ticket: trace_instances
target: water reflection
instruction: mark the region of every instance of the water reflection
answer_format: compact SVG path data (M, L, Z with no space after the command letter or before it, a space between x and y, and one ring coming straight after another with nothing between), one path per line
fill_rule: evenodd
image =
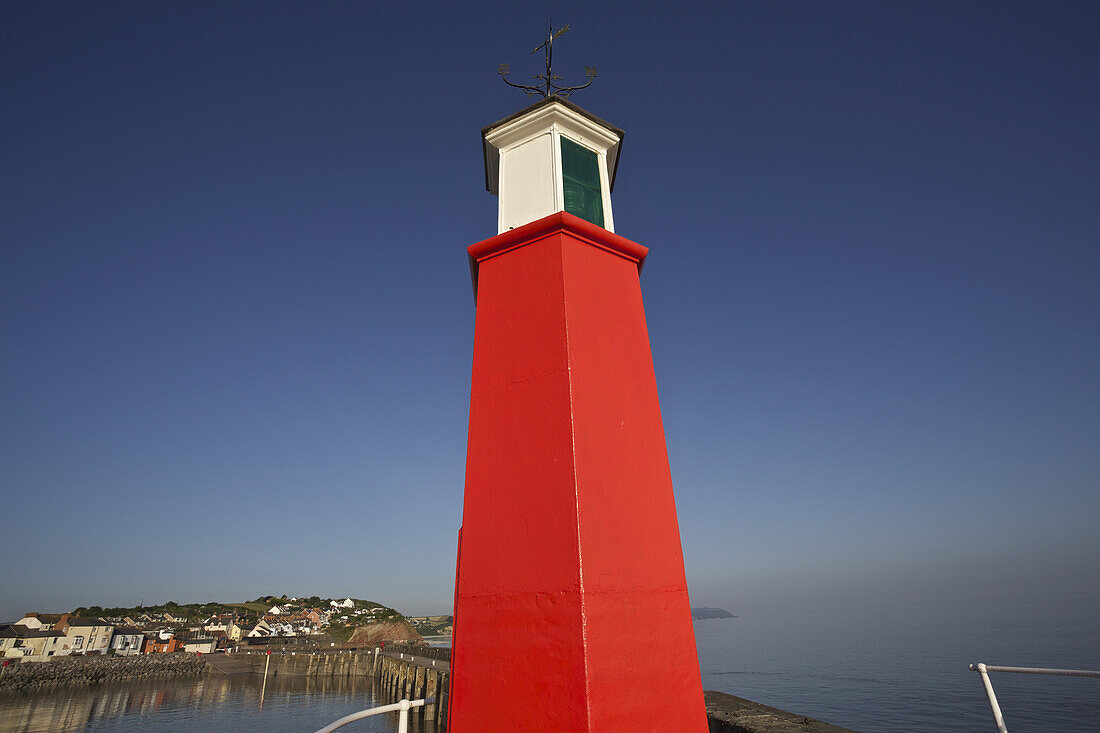
M246 675L229 677L213 675L198 678L149 681L0 694L0 733L37 733L85 730L132 731L149 729L172 731L262 729L266 731L314 731L344 715L374 706L396 701L381 690L373 679L359 677L310 677L280 676L269 678L262 711L259 705L262 675ZM397 729L397 713L368 718L355 724L357 732L391 733ZM413 733L440 733L432 710L410 713L409 730Z

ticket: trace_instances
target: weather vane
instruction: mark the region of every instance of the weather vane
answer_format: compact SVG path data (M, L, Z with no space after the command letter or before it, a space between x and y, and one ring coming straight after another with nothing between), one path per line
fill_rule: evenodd
M566 97L578 90L588 87L597 75L595 66L585 66L585 76L589 79L585 85L570 87L562 87L555 83L563 78L551 72L552 52L553 41L569 30L570 26L566 25L554 33L551 22L545 41L530 53L534 54L544 49L546 66L544 74L536 74L533 78L542 82L537 85L524 85L514 83L508 80L509 64L501 64L498 71L504 81L509 85L523 90L528 96L541 95L547 98L554 95Z

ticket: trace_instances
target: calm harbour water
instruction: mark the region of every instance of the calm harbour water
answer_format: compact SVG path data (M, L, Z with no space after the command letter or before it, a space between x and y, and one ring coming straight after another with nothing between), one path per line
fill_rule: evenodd
M907 732L995 731L979 676L966 668L969 663L1100 669L1100 619L1093 599L1022 601L952 606L940 605L801 613L701 621L695 626L704 686L862 731ZM380 699L370 681L288 678L269 680L262 711L259 677L210 677L0 696L0 731L40 732L69 731L262 731L275 733L313 731L349 713L390 701ZM1100 730L1100 680L993 674L993 682L1011 733L1045 732L1082 733ZM359 721L347 729L367 733L390 733L396 730L396 714ZM412 716L410 730L419 733L439 733L434 725Z
M1030 600L1006 599L967 604L939 604L777 615L695 622L704 689L717 690L857 730L897 733L904 731L951 732L996 730L979 674L969 671L968 663L1100 670L1100 615L1095 598ZM1100 730L1100 679L994 673L990 676L1009 730L1013 733L1091 733Z
M213 676L142 682L19 694L0 694L0 732L57 733L72 731L127 733L134 731L153 731L171 733L195 733L199 731L263 731L267 733L303 733L315 731L345 715L392 701L380 697L371 680L360 678L347 679L286 677L268 679L262 710L260 706L261 675ZM397 730L397 713L376 716L352 723L345 730L363 733L391 733ZM438 733L435 724L410 714L410 733Z

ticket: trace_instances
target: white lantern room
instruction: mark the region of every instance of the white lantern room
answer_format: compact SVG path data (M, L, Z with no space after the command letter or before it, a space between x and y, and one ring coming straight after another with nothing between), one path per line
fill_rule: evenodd
M482 130L487 190L499 197L498 234L561 211L566 211L614 233L611 194L624 132L561 97L551 96Z

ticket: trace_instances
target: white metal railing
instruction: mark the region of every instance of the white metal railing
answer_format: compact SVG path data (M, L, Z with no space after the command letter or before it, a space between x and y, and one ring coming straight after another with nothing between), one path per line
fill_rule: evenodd
M357 720L379 714L395 711L399 712L398 733L407 733L408 721L408 711L412 708L420 707L435 702L434 696L429 698L412 701L405 699L397 703L377 707L365 710L345 716L320 729L315 733L330 733L347 724Z
M1007 728L987 672L1003 672L1060 676L1091 677L1100 678L1100 671L1024 667L996 666L979 663L969 665L969 669L980 673L999 733L1007 733Z

